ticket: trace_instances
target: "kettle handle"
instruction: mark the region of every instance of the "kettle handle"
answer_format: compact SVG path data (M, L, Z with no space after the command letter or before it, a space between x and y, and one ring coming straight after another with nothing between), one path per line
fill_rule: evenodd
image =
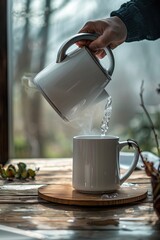
M59 63L63 61L67 55L66 54L67 49L75 43L82 40L96 40L99 35L95 33L94 34L90 33L81 33L74 35L72 38L64 42L60 48L57 55L57 59L56 62ZM108 70L107 70L109 75L111 76L114 70L115 63L113 54L110 48L106 47L108 48L104 48L105 52L106 52L108 57L109 57L110 63Z

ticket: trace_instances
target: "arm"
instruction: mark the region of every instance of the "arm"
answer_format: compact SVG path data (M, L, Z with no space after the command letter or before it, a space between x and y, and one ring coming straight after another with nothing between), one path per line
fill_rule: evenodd
M95 40L91 42L87 41L81 41L76 44L80 47L87 46L100 58L103 58L105 55L103 48L108 46L113 49L121 44L126 41L127 42L137 41L145 39L150 40L154 40L160 38L160 0L130 0L130 1L122 5L119 10L112 12L110 18L102 19L94 21L90 21L85 24L80 31L81 32L98 33L100 36Z
M120 8L120 9L111 13L111 16L116 16L120 18L124 23L126 25L127 31L127 35L126 42L136 41L145 39L150 40L154 40L160 37L160 1L158 0L132 0L128 2L123 4Z

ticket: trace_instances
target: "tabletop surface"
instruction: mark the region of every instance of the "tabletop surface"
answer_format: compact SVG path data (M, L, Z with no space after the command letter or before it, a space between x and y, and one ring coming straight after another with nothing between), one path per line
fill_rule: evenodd
M152 201L152 197L150 185L150 180L145 174L143 170L135 170L128 180L128 183L137 185L141 188L147 188L148 192L148 195L146 199L133 203L117 206L90 207L82 206L72 206L61 204L57 204L52 202L48 202L38 197L38 188L48 184L70 184L72 175L72 159L23 159L19 160L12 160L12 163L16 164L21 161L26 162L28 166L41 168L38 172L35 180L22 181L22 180L7 181L0 179L0 230L9 229L24 234L26 233L27 239L110 239L160 239L160 224L156 215L153 209Z

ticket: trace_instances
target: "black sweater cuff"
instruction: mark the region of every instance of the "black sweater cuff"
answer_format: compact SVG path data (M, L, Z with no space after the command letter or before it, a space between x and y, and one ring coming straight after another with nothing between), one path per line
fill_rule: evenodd
M139 9L135 7L132 3L124 4L123 4L120 9L111 13L111 16L116 16L120 18L124 23L126 25L127 31L127 35L126 42L129 42L142 40L146 38L145 34L146 30L144 24L143 25L144 20L143 17L139 11Z

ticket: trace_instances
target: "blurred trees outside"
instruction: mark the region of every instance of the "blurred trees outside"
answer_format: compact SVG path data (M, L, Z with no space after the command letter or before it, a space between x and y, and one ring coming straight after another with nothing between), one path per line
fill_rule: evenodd
M92 128L95 128L96 133L100 133L100 126L104 108L104 103L94 106L80 118L78 122L65 123L54 111L42 96L37 92L26 90L22 80L31 78L51 62L55 61L57 52L62 43L68 38L77 33L87 20L102 18L108 16L112 10L118 9L124 0L115 1L95 0L25 0L12 0L12 12L10 16L12 18L13 38L13 52L9 54L13 60L13 79L10 80L13 82L13 104L12 108L13 112L13 145L11 157L18 158L65 157L72 157L72 140L73 136L83 133L92 133ZM160 69L159 71L160 58L157 54L159 47L159 40L152 42L146 41L131 43L124 43L113 51L115 58L116 65L112 80L107 87L107 91L113 98L112 115L110 123L109 134L119 135L121 140L131 137L140 142L145 150L151 150L150 135L147 124L143 118L143 112L139 106L140 102L139 98L140 86L143 78L145 81L145 100L147 105L157 105L160 101L153 93L159 82ZM159 119L159 115L156 115L155 119ZM105 64L106 58L102 61Z

